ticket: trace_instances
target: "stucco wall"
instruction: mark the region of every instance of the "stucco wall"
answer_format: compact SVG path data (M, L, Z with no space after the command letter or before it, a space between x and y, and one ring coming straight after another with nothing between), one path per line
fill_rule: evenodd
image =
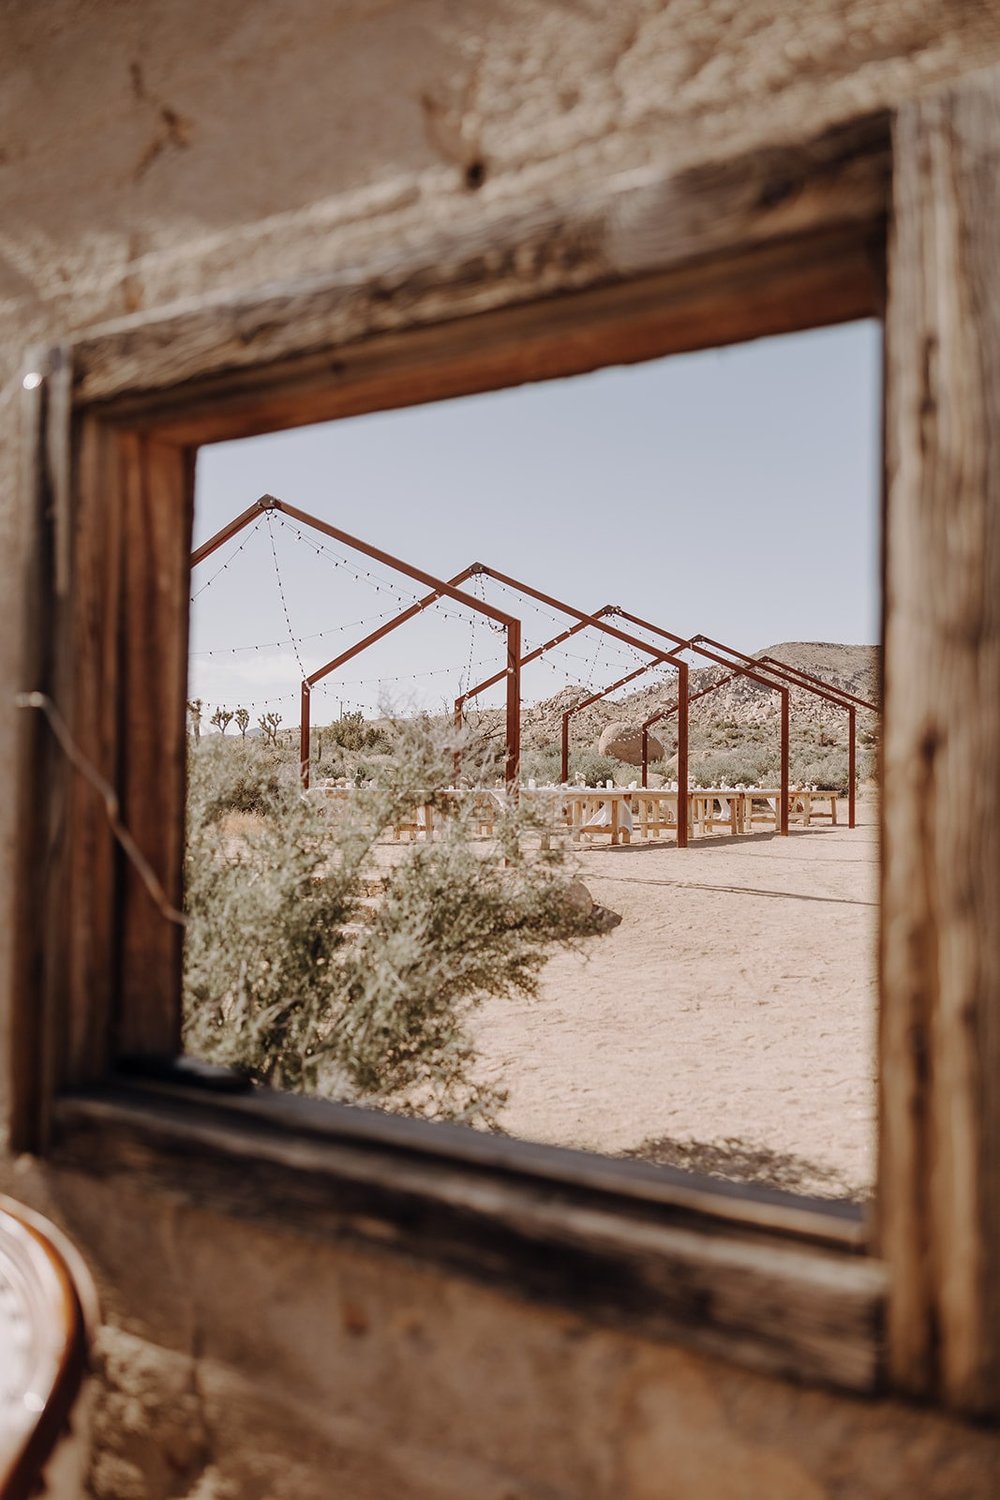
M282 0L149 0L6 0L0 12L0 580L8 629L0 634L0 762L11 766L18 634L17 373L26 346L141 307L349 264L437 219L485 218L508 205L651 162L687 163L728 139L744 146L844 118L1000 58L1000 9L990 0L616 0ZM392 1260L213 1219L154 1195L109 1188L5 1159L0 1184L63 1221L93 1265L104 1293L102 1445L93 1480L99 1497L257 1495L384 1497L627 1497L986 1496L1000 1492L1000 1448L994 1438L885 1403L863 1403L804 1392L588 1326ZM10 900L13 795L0 799L0 901ZM0 974L8 973L8 923L0 921Z
M310 1237L233 1222L174 1200L156 1198L122 1182L97 1182L69 1172L46 1182L31 1168L19 1174L21 1193L36 1199L84 1245L103 1291L105 1319L97 1360L101 1383L92 1491L97 1500L293 1497L297 1500L702 1500L913 1500L986 1500L1000 1492L1000 1439L892 1401L868 1402L794 1387L662 1345L623 1336L384 1255L335 1248Z

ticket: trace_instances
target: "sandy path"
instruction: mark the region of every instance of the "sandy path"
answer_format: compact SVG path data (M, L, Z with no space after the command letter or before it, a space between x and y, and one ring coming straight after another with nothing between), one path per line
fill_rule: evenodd
M510 1091L499 1123L512 1135L617 1154L669 1137L660 1159L711 1167L717 1155L742 1158L748 1151L766 1163L757 1175L801 1190L863 1193L873 1182L877 856L874 808L866 807L859 828L799 830L788 837L716 838L680 852L671 846L593 847L581 853L581 872L596 900L623 914L621 927L587 944L586 954L558 954L548 963L538 1001L490 1001L474 1017L484 1076Z

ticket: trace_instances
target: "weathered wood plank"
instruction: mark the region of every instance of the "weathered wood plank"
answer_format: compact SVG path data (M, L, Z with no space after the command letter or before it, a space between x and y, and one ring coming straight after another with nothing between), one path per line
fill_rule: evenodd
M881 309L883 255L878 228L870 236L853 233L763 246L746 253L630 281L541 299L403 332L376 334L314 354L193 380L161 393L153 404L146 398L114 404L140 424L153 418L161 435L182 443L205 442L455 397L672 354L872 315Z
M445 1123L248 1086L226 1096L223 1106L227 1117L244 1119L248 1125L310 1139L375 1149L565 1186L582 1193L612 1195L623 1202L682 1223L714 1221L729 1231L788 1235L807 1242L862 1254L867 1247L868 1233L864 1210L853 1202L814 1199L754 1184L732 1183L684 1170L486 1133ZM155 1081L149 1073L129 1087L135 1099L191 1100L190 1092L178 1093L178 1078Z
M413 330L678 267L768 243L837 232L849 225L864 233L884 216L888 174L888 120L879 114L830 129L811 139L700 164L669 177L660 170L632 175L597 192L491 219L460 235L444 234L372 257L363 267L336 277L205 304L185 305L155 319L130 318L83 335L74 345L77 400L90 402L156 391L295 358L319 357L374 336Z
M188 573L193 511L193 467L187 453L143 435L128 432L120 442L123 525L123 560L120 640L119 717L127 723L128 743L123 747L120 787L124 822L161 883L168 901L176 908L181 905L186 771L186 704L188 620ZM118 1055L172 1057L180 1051L180 1006L182 929L159 908L132 865L121 861L119 977L115 1031Z
M890 245L887 335L887 522L882 933L880 1248L890 1269L889 1352L892 1381L903 1390L937 1395L967 1412L1000 1416L1000 824L1000 220L1000 78L993 72L901 109L895 128L894 226Z
M768 1236L732 1236L719 1223L693 1227L665 1221L595 1193L587 1197L562 1187L378 1148L276 1130L226 1107L146 1098L140 1102L111 1094L61 1102L55 1161L101 1175L135 1174L197 1205L330 1239L354 1241L373 1253L392 1253L574 1311L589 1319L680 1343L769 1372L864 1392L879 1384L884 1273L872 1260Z
M66 550L67 626L60 641L60 679L54 698L82 755L109 784L116 787L120 755L117 698L119 685L117 616L123 567L117 432L93 421L85 421L78 436L72 531ZM117 853L101 799L93 787L67 766L70 782L66 839L66 888L62 899L53 902L53 931L49 984L60 992L66 1013L59 1075L64 1084L78 1084L101 1077L108 1067L115 970Z
M44 1136L45 1120L53 1089L47 1054L53 1023L58 1028L59 1018L45 1016L46 941L45 920L48 904L50 810L57 768L47 726L38 710L23 709L17 727L17 799L15 845L16 868L11 1003L7 1053L7 1121L14 1150L37 1150ZM68 428L61 429L51 396L51 380L68 379L68 372L53 369L50 351L38 351L27 363L36 382L22 390L21 491L27 520L24 553L25 608L22 623L19 692L50 692L54 620L53 593L55 568L52 517L52 452L59 442L69 446Z

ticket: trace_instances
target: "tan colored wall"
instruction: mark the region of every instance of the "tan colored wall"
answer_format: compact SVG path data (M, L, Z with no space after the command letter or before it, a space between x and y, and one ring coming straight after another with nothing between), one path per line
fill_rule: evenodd
M1000 1492L1000 1439L894 1403L873 1403L800 1389L663 1346L619 1335L399 1261L235 1223L116 1183L102 1184L68 1174L39 1189L41 1202L84 1244L103 1291L106 1320L98 1357L104 1383L98 1420L99 1451L92 1488L100 1500L278 1496L304 1500L712 1500L916 1500L990 1500Z
M1000 57L1000 9L989 0L615 0L211 0L48 0L7 0L0 13L0 581L8 627L19 611L16 470L17 371L28 344L169 300L342 266L437 219L484 218L511 204L654 161L682 165L722 142L769 141L885 103ZM535 1309L392 1260L210 1218L154 1194L99 1185L6 1159L0 1185L55 1214L92 1262L104 1292L102 1445L93 1480L98 1497L218 1495L480 1500L687 1497L993 1496L1000 1491L1000 1441L916 1412L800 1391ZM0 764L11 765L17 631L0 633ZM0 798L0 900L9 899L13 797ZM0 974L8 971L8 923L0 923Z

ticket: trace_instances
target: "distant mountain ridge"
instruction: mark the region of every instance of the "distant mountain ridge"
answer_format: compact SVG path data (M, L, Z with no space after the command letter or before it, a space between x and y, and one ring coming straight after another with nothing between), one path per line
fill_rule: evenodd
M753 654L759 659L767 655L873 703L879 702L880 647L867 645L792 641L765 647ZM725 683L729 669L718 666L692 667L689 690L694 694L718 681L722 686L691 705L692 729L705 729L724 722L736 728L764 725L778 717L779 696L749 678L738 676ZM574 740L597 739L606 724L616 720L640 722L674 701L670 682L660 681L613 701L601 700L574 717ZM525 747L542 748L558 739L564 710L600 688L597 683L592 690L569 686L524 711L523 734ZM820 725L839 715L836 709L807 691L792 688L790 702L794 724ZM870 728L875 716L863 710L859 712L859 725Z

